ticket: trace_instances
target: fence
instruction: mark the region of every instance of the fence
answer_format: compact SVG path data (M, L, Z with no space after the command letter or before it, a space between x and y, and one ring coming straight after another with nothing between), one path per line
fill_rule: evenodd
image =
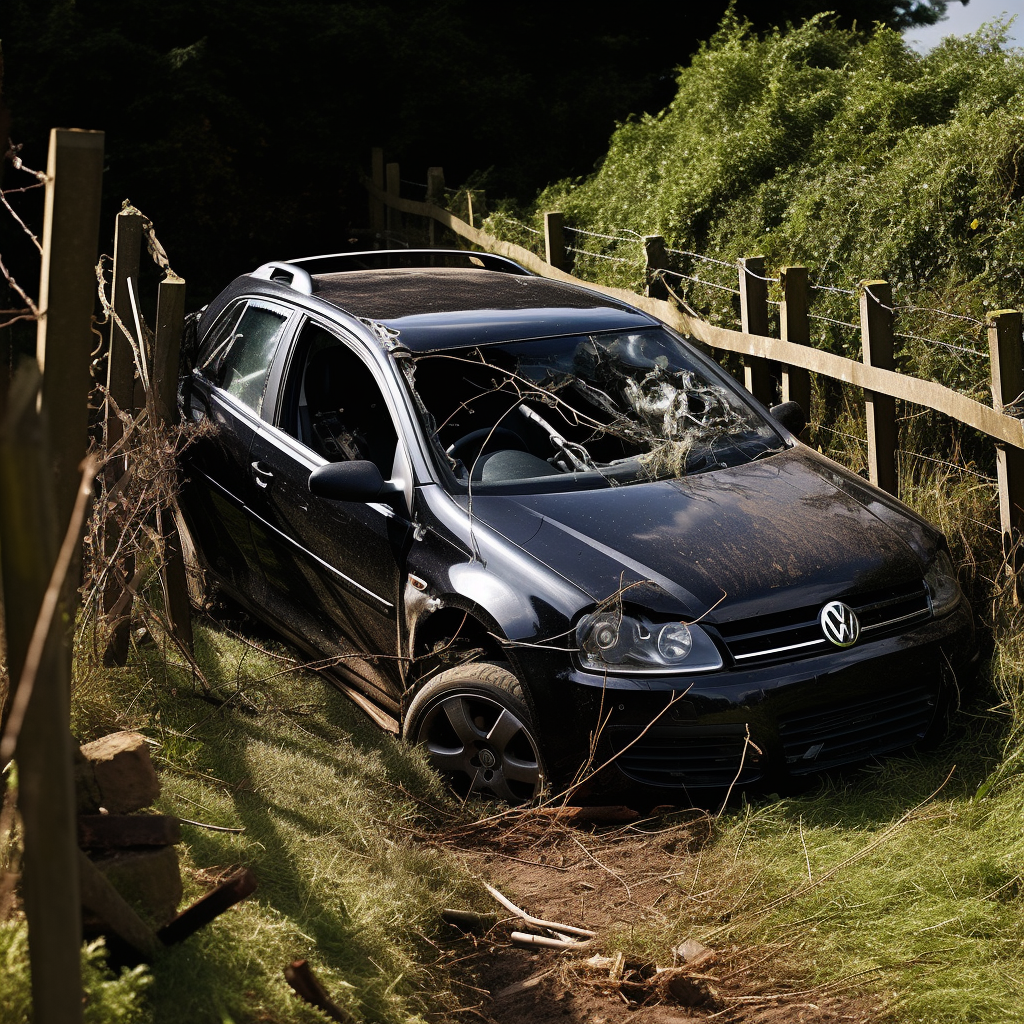
M1016 414L1024 395L1021 312L1003 309L989 314L986 324L990 357L993 403L991 407L936 382L897 372L894 368L894 309L888 281L862 281L858 287L862 360L855 360L810 347L808 274L803 266L784 267L778 272L782 294L779 339L768 335L768 292L763 258L739 259L737 268L742 327L738 331L712 324L669 300L663 237L644 237L647 294L583 281L567 273L564 214L557 212L545 213L545 259L518 245L498 239L429 200L443 192L443 171L431 167L428 178L428 202L399 196L399 166L384 163L381 151L373 151L371 177L364 182L370 197L371 225L385 235L401 229L397 213L428 218L432 243L436 223L476 246L509 257L535 273L552 279L578 284L630 303L713 349L742 356L746 388L767 406L773 404L775 387L769 363L781 364L783 401L796 400L810 412L810 373L863 388L866 409L868 464L870 481L897 495L897 399L935 411L989 436L996 444L1000 523L1005 555L1016 557L1024 524L1024 421Z
M124 440L144 415L149 425L172 423L176 417L175 389L185 285L166 265L157 308L157 328L151 345L137 310L140 245L147 222L133 209L118 216L112 302L103 301L111 328L106 413L106 462L87 452L96 288L104 139L102 131L52 130L46 173L29 171L12 150L14 167L29 172L46 191L41 242L18 217L2 192L0 199L40 252L41 268L38 304L32 301L0 261L0 270L26 307L5 312L10 320L36 320L36 359L25 359L9 380L5 367L0 375L0 656L7 661L9 693L0 692L0 765L17 761L17 802L22 824L22 894L29 927L33 1019L41 1024L82 1021L80 975L82 905L103 916L116 911L123 925L149 931L78 850L69 709L72 659L70 624L75 623L82 531L97 478L103 496L102 506L124 489L134 470ZM163 532L165 609L180 643L188 648L191 634L184 574L172 526L156 507L158 532ZM110 647L116 661L126 641L134 572L111 573L104 607L118 623ZM11 832L14 789L3 788L0 841ZM137 365L145 382L145 414L137 413L134 376ZM104 540L115 552L124 546L115 529Z

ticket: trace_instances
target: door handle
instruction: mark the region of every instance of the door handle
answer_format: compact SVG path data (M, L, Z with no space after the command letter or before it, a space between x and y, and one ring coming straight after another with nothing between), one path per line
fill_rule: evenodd
M251 463L251 468L253 472L256 485L264 489L268 487L270 483L274 478L273 472L268 469L259 461L255 461Z

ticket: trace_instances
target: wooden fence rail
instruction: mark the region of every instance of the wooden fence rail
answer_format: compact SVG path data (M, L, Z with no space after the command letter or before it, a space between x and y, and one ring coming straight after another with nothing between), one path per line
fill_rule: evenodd
M863 358L855 360L810 347L807 268L783 267L780 339L768 336L767 293L763 258L740 259L737 266L743 328L738 331L716 326L668 301L659 269L664 269L664 241L656 235L644 239L648 270L647 295L581 280L566 272L562 213L545 214L546 260L520 246L496 238L432 203L406 199L379 186L375 176L365 181L372 207L422 217L440 225L478 247L510 258L538 275L587 287L636 306L713 349L735 353L743 358L745 386L766 406L774 403L774 385L767 371L771 361L782 365L782 399L798 401L809 413L811 372L864 389L867 412L869 473L871 480L891 493L897 494L896 458L897 452L896 399L932 409L989 436L996 442L1000 519L1004 550L1008 555L1022 546L1014 542L1024 528L1024 420L1003 410L1018 412L1024 391L1021 314L1014 310L993 311L987 319L992 371L993 406L987 406L940 384L893 370L893 309L888 281L863 281L859 287ZM384 160L374 152L375 168Z

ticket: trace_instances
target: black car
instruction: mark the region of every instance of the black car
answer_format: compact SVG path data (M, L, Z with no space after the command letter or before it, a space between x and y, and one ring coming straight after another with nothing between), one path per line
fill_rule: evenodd
M973 623L939 531L896 500L797 441L803 415L788 406L771 415L694 345L639 309L590 290L536 277L504 258L466 251L342 254L268 264L236 280L192 322L180 397L185 420L210 424L185 454L182 511L206 579L302 647L381 725L427 746L432 762L464 789L512 801L529 800L545 784L588 792L641 787L674 803L700 790L822 770L908 747L935 727L956 675L973 657Z

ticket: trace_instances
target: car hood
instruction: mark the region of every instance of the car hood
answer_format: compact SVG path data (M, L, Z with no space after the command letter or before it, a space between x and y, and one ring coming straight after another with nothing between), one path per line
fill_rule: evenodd
M719 622L837 599L921 579L924 565L938 542L937 531L898 502L807 449L799 447L750 464L665 481L572 492L473 497L473 515L600 602L629 586L625 600L656 612L683 613Z

